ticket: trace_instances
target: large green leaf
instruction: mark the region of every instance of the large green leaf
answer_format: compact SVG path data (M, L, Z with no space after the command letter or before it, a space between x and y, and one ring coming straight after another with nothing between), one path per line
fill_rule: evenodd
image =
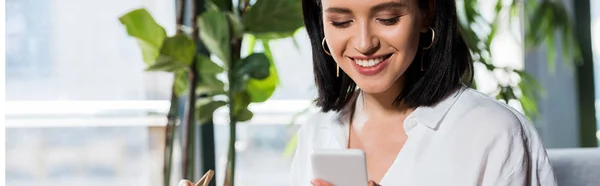
M257 38L253 35L248 35L243 39L248 43L247 45L247 49L246 49L248 54L253 53L255 48L255 46L257 42Z
M125 26L127 31L129 35L136 38L142 50L143 58L146 63L149 64L153 63L159 55L159 52L164 40L166 37L166 33L163 27L157 24L150 14L144 9L136 9L126 14L119 18L120 22Z
M206 121L210 120L213 116L215 110L221 107L226 105L227 103L223 101L210 101L210 102L203 104L197 105L197 117L200 122L200 123L204 123Z
M235 116L238 117L242 114L244 113L251 101L249 95L246 93L248 92L240 92L236 94L235 95L234 102L235 100L234 108L233 108Z
M215 10L209 10L200 16L199 16L197 20L199 28L199 36L209 51L214 54L222 60L225 64L229 64L231 52L230 43L230 30L226 13Z
M199 74L199 80L198 84L196 88L197 92L199 95L203 94L207 94L211 96L219 94L224 94L224 83L218 79L217 80L217 75L223 72L224 70L223 68L216 64L211 60L207 57L202 55L197 55L197 65L196 67Z
M301 5L301 0L258 0L244 15L242 21L249 33L256 34L260 34L278 32L293 32L297 29L303 26L303 19Z
M192 62L194 54L196 49L195 44L191 38L186 35L182 34L178 34L165 40L160 50L160 54L157 59L153 62L148 65L147 71L162 71L173 72L179 70L188 66Z
M267 100L271 97L275 90L277 86L278 79L275 67L271 67L269 70L271 75L265 79L261 80L253 79L249 79L247 83L246 88L250 97L252 103L253 102L263 102Z
M146 65L149 65L155 62L159 55L159 53L160 47L156 47L151 45L144 41L139 39L137 39L137 42L140 47L142 52L142 56L144 61Z
M213 4L219 8L220 10L231 11L232 5L232 1L230 0L210 0Z
M199 95L212 96L217 95L221 95L226 93L224 89L225 85L222 81L216 78L216 76L205 75L201 75L201 76L198 83L196 87L196 93Z
M255 34L255 37L262 40L272 40L285 38L292 37L295 33L295 31L291 32L275 32L259 34Z
M225 70L223 68L215 63L209 58L207 56L199 55L197 57L197 65L196 67L199 73L204 74L216 74L221 73Z
M244 26L239 16L232 13L228 13L227 16L228 20L229 19L231 26L231 27L233 30L234 35L236 38L240 38L243 36L244 32Z
M186 70L179 70L175 72L175 80L174 87L173 87L175 92L178 96L182 96L186 94L186 92L188 89L188 71Z
M226 93L224 89L225 86L223 82L219 80L214 77L207 77L205 78L201 78L197 86L196 87L196 91L197 95L210 96L220 95L224 95Z
M237 120L241 122L248 121L253 118L253 113L249 110L247 108L243 110L238 114L237 119Z
M269 75L270 62L266 55L263 53L253 53L243 59L242 60L242 61L238 63L239 67L236 68L236 72L235 73L237 77L241 77L247 75L252 78L257 79L264 79L268 77Z
M173 57L166 55L162 55L162 54L157 58L156 62L150 65L146 68L146 71L159 71L174 72L183 69L188 66L186 64L177 60Z
M245 92L240 92L236 94L234 99L235 103L233 108L234 116L235 116L237 121L246 121L250 120L253 116L252 112L248 110L248 107L250 103L250 99L247 93Z
M279 82L279 79L276 67L272 58L270 48L267 41L262 41L263 47L265 50L265 54L269 60L270 65L269 70L269 77L262 80L254 79L250 79L248 80L246 89L250 98L251 102L263 102L270 98L274 92Z
M275 65L273 56L271 50L271 46L270 48L269 41L267 40L262 40L261 42L263 46L264 52L267 57L268 58L272 68L273 69L275 73L271 74L270 72L270 75L274 75L276 78L276 82L278 85L279 81L277 70Z
M177 62L182 63L187 65L191 64L193 59L195 55L196 49L195 42L188 36L184 34L176 34L175 36L167 38L164 43L161 49L161 55L166 55L174 58Z
M248 79L247 77L243 76L241 76L233 75L229 82L229 87L228 91L235 93L237 93L245 91Z

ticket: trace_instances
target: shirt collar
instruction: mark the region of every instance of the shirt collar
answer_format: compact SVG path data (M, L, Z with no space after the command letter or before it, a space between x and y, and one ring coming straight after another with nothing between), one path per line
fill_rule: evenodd
M426 126L431 129L436 130L439 125L444 118L455 103L463 92L468 88L464 85L454 92L450 94L440 102L432 106L423 106L419 107L414 111L406 118L414 118L417 120L417 124L422 124Z
M417 120L417 124L422 124L426 126L431 129L436 130L438 126L460 96L468 87L463 84L459 89L454 92L450 94L440 102L432 106L422 106L415 109L407 118L413 118ZM351 100L350 104L337 113L335 118L335 122L332 122L338 125L348 125L352 116L352 109L358 108L358 107L362 108L362 103L357 103L362 101L360 91L358 91Z
M351 114L350 109L353 109L357 106L356 101L360 93L356 93L347 107L338 112L331 112L327 113L327 120L332 122L326 122L326 125L321 125L320 130L325 131L332 132L331 141L327 142L329 148L346 148L349 134L349 125ZM406 122L409 118L417 120L416 124L421 124L433 130L437 130L438 126L457 100L467 87L463 85L460 89L449 95L436 105L428 107L419 107L405 119L405 128L407 123ZM363 104L357 105L360 106Z

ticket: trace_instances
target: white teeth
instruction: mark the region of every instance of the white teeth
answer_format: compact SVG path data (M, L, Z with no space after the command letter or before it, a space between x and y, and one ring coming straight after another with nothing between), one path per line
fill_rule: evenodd
M385 58L383 57L378 58L365 60L361 60L357 59L354 60L357 65L364 67L371 67L376 65L383 61Z

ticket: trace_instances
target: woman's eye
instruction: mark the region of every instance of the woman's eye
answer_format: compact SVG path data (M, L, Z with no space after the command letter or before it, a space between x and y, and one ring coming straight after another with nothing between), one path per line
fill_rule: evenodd
M333 21L331 23L332 26L340 28L345 28L349 26L352 21L337 22Z
M396 24L399 20L400 16L397 16L397 17L386 19L376 19L385 25L392 25Z

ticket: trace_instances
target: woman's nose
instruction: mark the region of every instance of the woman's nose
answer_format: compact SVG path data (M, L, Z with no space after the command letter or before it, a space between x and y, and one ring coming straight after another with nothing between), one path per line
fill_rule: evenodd
M356 35L354 45L354 49L363 54L366 55L372 54L377 51L378 48L380 44L378 37L376 37L368 26L362 26Z

